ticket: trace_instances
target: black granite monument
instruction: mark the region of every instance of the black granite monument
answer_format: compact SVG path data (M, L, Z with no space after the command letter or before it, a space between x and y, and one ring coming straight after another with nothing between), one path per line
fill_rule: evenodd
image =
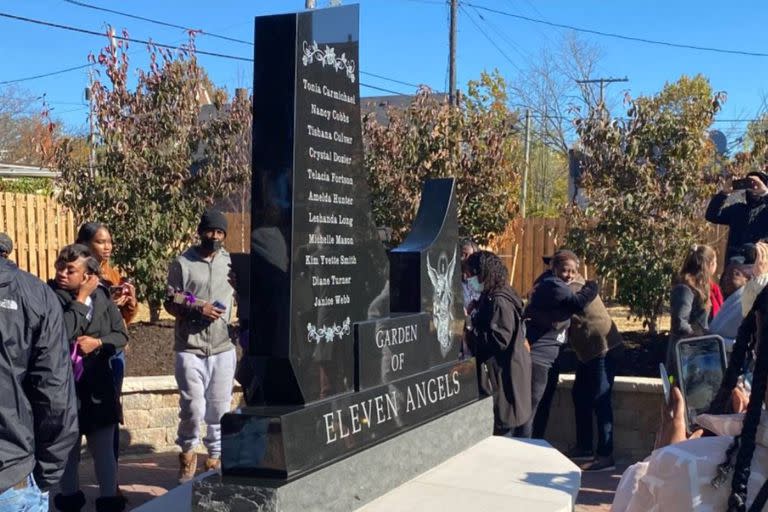
M378 237L371 215L369 192L363 167L359 88L358 6L343 7L256 18L255 32L252 217L249 347L244 359L252 372L248 388L248 405L222 418L224 478L242 476L289 481L475 401L478 397L474 359L458 361L463 319L454 180L443 179L426 182L414 227L404 244L387 254Z

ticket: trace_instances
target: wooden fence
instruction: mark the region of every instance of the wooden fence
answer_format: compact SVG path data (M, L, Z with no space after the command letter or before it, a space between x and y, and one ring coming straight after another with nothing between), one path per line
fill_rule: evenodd
M551 255L559 248L564 247L568 228L566 218L547 219L537 218L528 218L517 222L512 228L510 235L510 240L498 247L497 252L504 261L512 277L512 284L519 293L526 294L532 287L534 280L546 269L541 257ZM725 252L728 230L727 226L709 225L708 233L703 242L713 246L717 250L718 260L718 272L722 271L723 259ZM602 283L602 296L610 298L616 295L616 283L612 281ZM588 278L596 278L590 270L587 256L583 270ZM674 243L660 240L659 243Z
M13 241L14 247L11 257L20 268L38 276L44 280L54 278L54 263L59 249L75 240L74 218L71 211L67 210L52 198L40 195L5 193L0 193L0 231L8 234Z
M20 267L46 280L54 276L53 266L57 252L60 248L74 241L75 229L72 212L59 205L54 199L45 196L7 193L0 193L0 231L8 234L14 240L14 250L11 257ZM518 221L511 229L510 240L496 249L510 271L513 286L522 294L530 290L535 279L545 268L541 257L550 255L564 244L567 233L567 220L563 218L548 219L530 218ZM229 228L225 247L231 252L250 252L250 215L246 213L227 213ZM724 253L728 227L710 225L709 234L704 241L717 248L720 266ZM615 283L603 283L604 296L609 297L615 294ZM590 277L589 261L587 257L586 274Z

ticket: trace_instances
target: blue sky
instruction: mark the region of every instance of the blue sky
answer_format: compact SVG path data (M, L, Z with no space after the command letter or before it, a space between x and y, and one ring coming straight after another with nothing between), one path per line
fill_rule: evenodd
M768 53L768 4L754 0L729 3L697 0L613 2L594 0L466 0L475 4L559 23L639 37L688 44ZM768 59L662 47L583 34L579 37L601 47L603 54L599 75L629 77L629 83L610 86L613 94L619 96L626 89L633 95L653 93L682 74L702 73L709 77L715 90L725 90L729 97L720 119L748 119L759 113L764 93L768 93ZM407 82L424 83L440 91L447 87L448 5L438 0L361 0L361 70ZM459 16L458 83L477 77L482 70L497 68L512 81L545 46L553 47L565 31L484 11L485 22L466 6L485 31L516 64L510 64L461 11ZM0 82L85 64L88 52L96 53L105 41L101 38L0 18ZM169 0L83 0L101 6L247 40L252 38L253 16L303 9L304 0L220 0L216 2ZM1 12L100 31L109 23L119 29L126 28L132 37L173 44L186 40L183 31L80 7L60 0L6 0L0 4ZM17 84L36 94L46 94L57 115L72 129L85 129L87 112L82 103L82 92L87 83L87 72L83 70ZM249 85L253 76L249 63L199 56L215 84L232 89ZM202 35L198 40L198 49L250 57L250 46L214 39ZM404 93L413 92L408 86L364 75L360 82ZM732 137L743 129L744 123L721 122L717 126ZM143 45L133 44L134 67L145 65ZM363 86L362 96L386 94ZM317 0L319 6L327 5L328 0ZM494 30L506 33L502 40Z

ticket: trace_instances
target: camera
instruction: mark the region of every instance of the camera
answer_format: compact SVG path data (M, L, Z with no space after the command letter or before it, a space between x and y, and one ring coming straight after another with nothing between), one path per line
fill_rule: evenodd
M747 177L748 178L743 178L737 179L732 181L732 186L734 190L749 190L753 188L753 183L751 178Z

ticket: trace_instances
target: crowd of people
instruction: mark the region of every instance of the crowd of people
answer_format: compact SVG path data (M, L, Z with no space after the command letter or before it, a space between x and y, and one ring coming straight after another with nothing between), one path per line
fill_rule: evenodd
M108 226L90 221L79 228L76 242L61 249L55 262L55 278L46 283L21 270L8 258L14 249L11 238L0 233L0 377L4 391L0 396L0 512L48 512L48 491L58 485L52 504L61 512L78 512L87 504L78 475L82 437L86 438L100 492L95 504L96 512L120 512L127 506L118 484L119 425L122 421L121 392L129 343L127 326L136 316L138 308L135 285L110 263L113 241ZM236 359L230 323L235 297L230 256L222 247L227 231L227 218L215 209L203 213L198 228L200 242L176 258L169 267L165 308L175 319L175 373L180 395L180 410L177 443L181 448L178 477L181 484L193 478L197 468L196 446L200 444L200 423L206 422L206 470L220 468L221 439L220 420L231 405Z
M4 391L0 397L0 511L48 511L48 491L58 485L52 504L61 512L79 512L86 504L78 472L83 436L92 457L100 495L95 502L97 512L122 512L127 504L118 487L119 425L122 421L121 394L129 344L128 327L139 310L135 286L110 261L114 244L108 226L93 221L82 225L74 243L61 249L55 263L55 278L46 284L20 269L9 259L14 241L0 233L0 377ZM693 510L700 506L731 511L761 510L768 501L768 484L762 476L768 471L768 429L761 411L768 400L768 349L761 344L768 332L768 196L768 173L749 173L746 188L714 195L705 218L730 226L723 272L717 282L718 259L714 248L699 243L690 248L670 288L671 329L665 364L675 374L674 346L681 340L710 332L724 338L730 363L708 414L695 418L700 430L689 432L683 395L675 386L663 408L656 448L649 458L630 467L622 477L613 506L614 511ZM601 299L597 283L581 276L579 256L565 248L543 259L546 267L524 299L510 286L510 276L501 259L468 239L460 241L466 325L459 357L477 357L480 388L494 399L494 435L543 438L566 347L576 355L576 371L572 392L576 445L566 454L586 471L614 470L612 389L623 347L622 338ZM222 213L211 209L202 215L198 228L199 242L177 257L169 266L165 310L174 317L175 376L180 395L177 443L180 447L178 477L181 484L196 476L198 444L207 448L206 471L220 468L222 415L229 410L237 362L231 320L236 298L232 261L223 246L228 222ZM201 440L200 423L206 422L206 437Z
M659 510L694 510L761 511L768 501L768 436L763 409L768 400L768 349L761 345L768 331L768 173L751 172L740 189L720 192L712 198L705 216L709 221L730 226L723 272L717 282L718 256L712 247L699 243L690 248L669 290L671 326L665 362L672 375L677 374L675 348L679 341L706 334L722 336L729 358L726 373L707 414L694 418L699 429L690 433L683 395L678 387L672 386L669 402L663 406L655 449L649 458L630 467L621 479L612 508L615 512ZM575 413L576 446L566 454L574 461L585 460L582 471L614 470L611 390L624 343L599 296L597 285L579 275L579 258L566 248L545 259L548 268L535 282L526 305L509 285L507 273L496 254L478 250L470 241L462 242L464 299L467 314L465 351L478 357L480 386L494 398L494 434L543 438L563 348L569 345L578 359L572 394Z

